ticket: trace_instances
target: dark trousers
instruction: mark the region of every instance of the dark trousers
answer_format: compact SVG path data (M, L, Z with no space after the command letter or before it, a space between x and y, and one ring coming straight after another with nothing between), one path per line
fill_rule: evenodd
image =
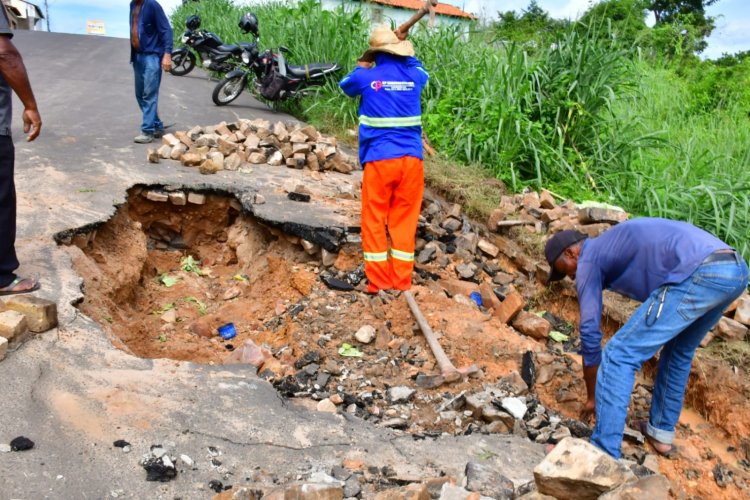
M11 136L0 136L0 287L4 287L10 284L16 277L14 271L20 266L15 251L16 227L16 197L14 181L14 146Z

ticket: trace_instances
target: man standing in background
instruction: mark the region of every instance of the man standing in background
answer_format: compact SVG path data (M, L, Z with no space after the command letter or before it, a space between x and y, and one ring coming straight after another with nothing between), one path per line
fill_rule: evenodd
M158 115L158 97L161 78L161 70L170 71L172 66L171 55L173 46L172 31L168 20L160 4L155 0L132 0L130 4L131 63L134 71L136 98L143 115L143 121L141 125L141 134L135 137L134 142L143 144L149 143L163 135L164 125Z
M16 94L24 106L22 118L24 125L23 129L28 141L33 141L39 135L42 123L35 99L21 55L11 41L13 35L4 5L0 4L0 295L6 295L30 292L39 289L39 282L33 278L21 278L14 273L19 266L15 250L16 226L16 197L14 181L14 167L15 153L10 129L12 118L12 91Z

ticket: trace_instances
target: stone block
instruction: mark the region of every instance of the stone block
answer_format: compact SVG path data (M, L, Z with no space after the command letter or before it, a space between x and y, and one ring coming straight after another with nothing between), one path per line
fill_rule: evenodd
M178 138L173 134L169 133L170 134L165 134L163 135L161 140L163 145L167 145L171 147L175 146L180 142Z
M0 312L0 337L10 340L25 333L28 329L28 323L23 313L11 310Z
M599 500L640 500L644 499L653 500L668 500L673 497L670 495L671 485L668 479L661 475L656 474L638 479L637 481L627 483L599 497Z
M717 336L727 341L739 341L744 340L748 332L748 327L737 321L723 316L719 321L715 328Z
M162 145L162 146L158 148L157 153L160 159L170 159L171 157L171 153L173 149L171 146L166 145Z
M238 148L238 144L235 143L223 137L219 137L217 140L217 143L219 151L222 155L227 156L235 152Z
M525 311L520 311L513 321L512 326L517 330L525 335L538 340L546 340L549 336L551 329L551 325L549 321L532 313Z
M538 193L533 191L523 195L522 202L523 206L527 211L533 209L537 209L541 208L540 197Z
M202 127L198 126L195 126L188 131L186 135L191 141L195 141L201 134L202 136L203 131Z
M156 202L166 202L170 199L167 193L163 191L150 190L145 192L145 196L148 200Z
M6 305L7 309L21 313L25 316L27 321L29 330L33 332L44 332L57 326L57 308L56 303L42 298L27 295L23 296L19 295L11 298L6 301Z
M479 492L484 496L500 500L512 500L515 496L515 490L514 483L492 467L478 462L468 462L465 469L466 487L467 491Z
M574 438L568 438L561 441L534 469L534 475L538 491L562 500L593 500L627 482L635 479L634 475L627 467L586 441Z
M556 205L553 195L548 191L543 189L540 195L540 207L543 209L555 209Z
M493 258L497 257L500 251L498 247L489 241L484 239L480 239L477 245L480 250L487 255Z
M568 212L561 207L554 207L554 208L543 211L541 218L544 223L549 224L554 221L558 220L564 216Z
M517 292L513 291L500 303L499 307L494 310L493 315L495 316L504 323L510 322L525 306L525 299Z
M266 163L267 159L265 154L261 152L253 152L248 155L248 162L252 164L262 164Z
M194 204L201 205L206 203L206 195L204 194L194 192L190 192L187 196L187 201L190 203Z
M294 144L306 143L309 139L309 137L300 130L296 130L290 134L289 141L290 142Z
M578 210L578 219L581 224L604 223L616 224L624 221L628 219L628 215L627 212L620 210L590 207Z
M187 197L184 192L170 192L169 195L169 200L172 204L180 206L187 204Z
M280 141L285 142L289 140L290 135L284 123L279 121L273 125L273 133Z
M185 146L188 147L192 146L193 142L193 140L190 135L190 132L178 131L173 135Z
M198 166L202 163L203 159L203 155L199 153L195 152L185 152L180 158L181 163L185 166L192 167Z
M232 171L237 171L241 166L244 162L242 156L238 152L234 152L225 158L224 165L224 169Z
M6 357L8 346L8 341L9 340L4 337L0 336L0 361L1 361Z
M738 299L736 308L734 314L734 320L746 326L750 326L750 297L746 296L743 296Z
M455 279L449 279L441 281L443 287L451 296L458 295L470 296L472 292L479 291L479 287L476 283Z

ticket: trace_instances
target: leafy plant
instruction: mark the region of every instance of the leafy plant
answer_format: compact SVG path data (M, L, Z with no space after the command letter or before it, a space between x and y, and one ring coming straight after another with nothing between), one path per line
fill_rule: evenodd
M174 303L167 303L159 309L157 310L152 311L153 316L154 315L161 315L170 310L174 309L177 305Z
M161 274L157 279L159 283L168 288L172 287L172 286L176 285L179 280L179 278L171 276L165 273L166 274Z
M186 297L182 300L185 302L192 303L196 305L201 316L205 315L207 312L207 305L196 298L191 296L187 297Z
M193 273L203 277L206 273L199 267L200 261L196 260L192 255L189 255L181 260L181 269L186 272Z

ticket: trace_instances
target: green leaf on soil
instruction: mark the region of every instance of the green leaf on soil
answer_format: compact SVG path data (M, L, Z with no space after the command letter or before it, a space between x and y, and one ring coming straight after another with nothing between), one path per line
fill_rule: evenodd
M551 331L549 335L549 337L553 339L555 341L560 343L565 342L569 340L569 336L566 335L561 332L557 331Z
M534 314L541 318L546 314L546 311L537 311L539 312L535 312Z
M152 314L155 315L159 316L170 310L174 309L175 307L175 303L167 303L159 309L157 310L152 311Z
M165 334L161 334L159 337L159 341L163 343L167 341L167 336Z
M202 316L206 314L207 312L207 305L196 298L192 296L184 297L183 301L193 303L198 307L199 314Z
M353 346L347 343L342 343L338 351L339 355L346 357L362 357L363 353Z
M249 281L246 275L242 274L237 274L233 276L233 280L243 282Z
M159 283L169 288L170 287L174 286L179 280L178 278L170 276L166 274L162 274L158 279Z
M205 274L203 270L199 267L200 261L194 259L192 255L188 255L188 256L181 260L181 269L186 272L194 273L200 276L204 276Z

